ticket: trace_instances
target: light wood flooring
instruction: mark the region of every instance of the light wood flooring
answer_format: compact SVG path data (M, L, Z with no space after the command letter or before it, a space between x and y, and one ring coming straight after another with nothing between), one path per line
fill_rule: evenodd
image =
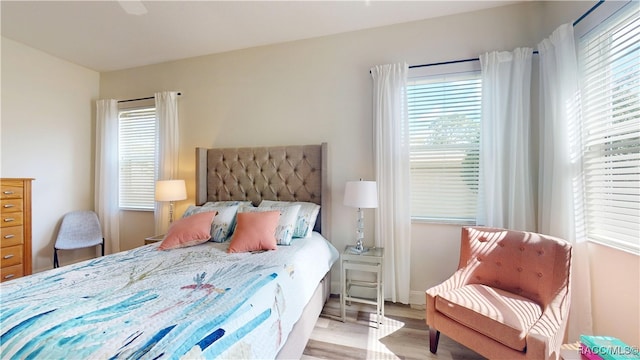
M307 345L304 351L302 359L308 360L321 359L428 359L451 360L478 360L484 358L465 347L451 340L441 333L437 355L429 353L429 337L428 328L424 321L425 315L424 310L413 309L408 306L389 302L385 303L385 318L382 326L376 328L375 306L353 303L347 307L346 312L347 319L344 323L337 319L340 314L340 304L339 297L332 296L326 305L321 316L317 322Z

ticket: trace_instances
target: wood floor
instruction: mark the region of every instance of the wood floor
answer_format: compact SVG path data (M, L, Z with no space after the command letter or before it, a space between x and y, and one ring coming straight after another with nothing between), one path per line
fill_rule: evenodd
M468 360L485 359L464 346L457 344L441 333L437 355L429 353L428 329L424 319L424 310L412 309L408 306L386 302L385 307L385 318L382 326L377 329L376 324L375 307L369 305L353 303L346 311L347 319L344 323L336 319L340 313L339 297L331 297L322 312L328 316L321 316L315 326L302 358L306 360L321 359L415 359Z

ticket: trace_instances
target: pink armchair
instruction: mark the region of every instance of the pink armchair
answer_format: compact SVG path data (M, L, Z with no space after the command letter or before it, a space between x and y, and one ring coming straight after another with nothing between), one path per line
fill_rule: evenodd
M483 227L464 227L462 231L459 269L446 281L426 291L426 322L430 328L430 351L436 354L440 332L484 356L491 359L558 359L564 336L570 304L570 271L572 255L572 247L567 241L535 233Z

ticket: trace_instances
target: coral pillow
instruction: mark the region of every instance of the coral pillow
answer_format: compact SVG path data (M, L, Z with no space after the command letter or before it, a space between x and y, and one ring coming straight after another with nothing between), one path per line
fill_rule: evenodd
M216 242L225 242L230 236L235 225L235 218L239 205L231 206L212 206L211 203L207 203L202 206L189 206L182 217L184 218L201 212L216 211L217 213L213 221L211 229L211 241Z
M211 226L214 218L217 213L216 211L211 211L209 212L203 212L186 217L173 222L168 231L166 236L158 248L161 250L166 250L191 246L203 243L207 241L211 238Z
M300 205L275 205L271 206L255 207L241 209L241 212L260 212L277 210L280 212L280 216L275 234L276 240L278 245L290 245L296 224L297 216L300 209Z
M275 235L280 216L280 211L276 210L274 211L255 212L237 213L236 228L232 236L230 245L228 249L228 253L246 252L262 250L277 250L277 241Z

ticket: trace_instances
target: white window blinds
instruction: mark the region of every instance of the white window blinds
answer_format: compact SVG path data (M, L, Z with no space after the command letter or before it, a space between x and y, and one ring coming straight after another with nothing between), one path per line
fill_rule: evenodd
M410 79L407 90L410 137L411 195L411 210L412 218L438 222L475 223L477 201L481 103L481 80L479 72L440 75Z
M156 134L157 129L155 107L145 107L133 109L121 110L119 114L119 154L120 184L119 205L121 209L140 210L154 210L155 173Z
M580 39L579 54L583 82L582 86L583 132L583 162L585 193L585 219L588 240L605 243L640 255L640 20L639 7L632 3L625 7Z

